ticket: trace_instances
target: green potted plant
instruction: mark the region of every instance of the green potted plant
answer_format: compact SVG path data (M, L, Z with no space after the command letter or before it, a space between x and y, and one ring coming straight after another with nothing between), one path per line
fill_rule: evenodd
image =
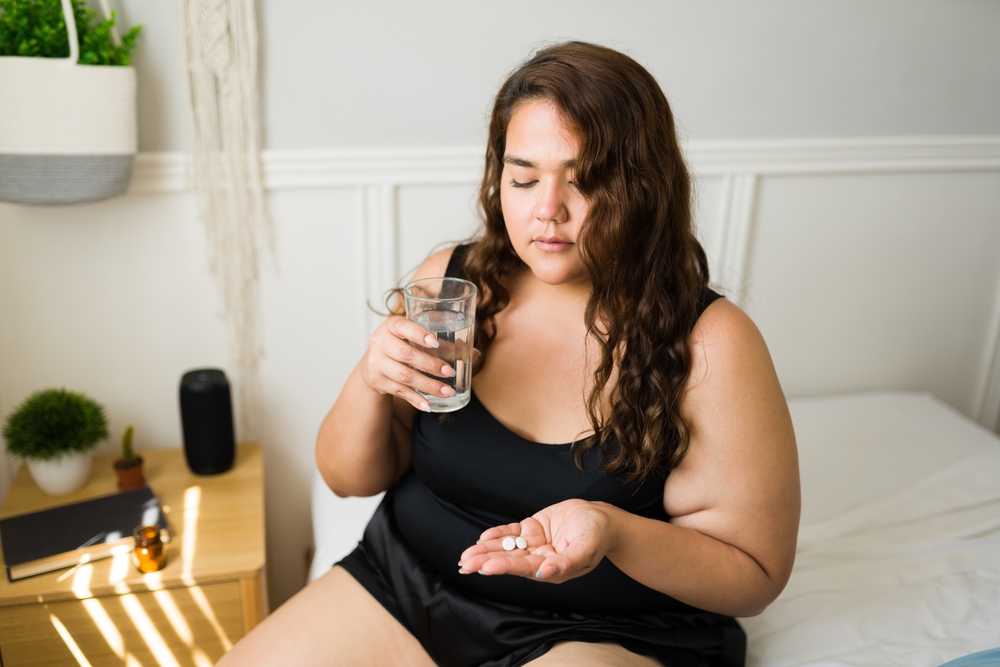
M65 58L70 55L70 47L61 0L0 0L0 56L11 56ZM129 66L131 53L137 43L142 26L135 26L119 39L115 37L116 16L114 12L102 20L93 9L89 8L84 0L72 0L73 18L75 23L79 50L79 64Z
M121 457L115 460L113 464L119 490L124 491L140 488L146 485L143 470L143 458L135 454L133 444L134 427L130 424L124 431L122 439L122 450Z
M48 389L33 393L9 415L2 432L8 450L12 455L25 461L36 483L45 492L51 495L63 495L75 491L85 483L89 475L93 451L97 444L108 436L107 422L103 407L82 393L59 389Z
M115 14L108 9L106 0L101 3L106 14L103 20L81 0L0 0L0 117L0 200L28 204L65 204L92 201L122 194L128 189L137 146L135 69L130 66L130 55L137 42L142 26L135 26L120 38L115 27Z

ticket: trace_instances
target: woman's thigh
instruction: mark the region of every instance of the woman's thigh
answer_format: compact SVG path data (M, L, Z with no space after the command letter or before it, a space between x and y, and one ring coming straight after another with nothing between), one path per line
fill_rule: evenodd
M634 653L615 643L593 643L573 641L567 641L556 644L545 654L527 663L524 667L663 667L660 662L651 657Z
M330 572L309 585L269 615L222 658L217 667L265 665L327 666L346 665L412 665L418 667L435 667L433 662L416 639L362 586L347 571L335 566Z

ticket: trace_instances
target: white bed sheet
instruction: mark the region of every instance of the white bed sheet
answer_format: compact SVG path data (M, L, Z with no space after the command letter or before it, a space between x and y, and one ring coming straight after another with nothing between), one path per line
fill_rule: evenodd
M798 441L803 491L803 508L797 561L787 589L761 616L740 620L748 634L748 667L839 666L883 666L934 667L962 655L1000 646L1000 439L927 394L897 392L856 394L790 401ZM379 499L336 499L316 473L313 483L313 521L316 550L309 577L313 580L353 548Z
M796 564L783 595L758 617L740 620L748 634L748 667L837 666L936 666L962 655L1000 646L1000 439L926 394L874 393L793 401L790 405L798 439L803 487L803 511Z
M367 498L338 498L326 484L319 472L315 470L311 486L311 504L314 551L308 574L308 581L313 581L330 570L333 565L353 550L357 545L363 534L364 529L381 499L383 494Z

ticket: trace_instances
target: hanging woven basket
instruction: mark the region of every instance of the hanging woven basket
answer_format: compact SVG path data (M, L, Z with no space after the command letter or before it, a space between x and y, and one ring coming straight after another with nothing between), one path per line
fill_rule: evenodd
M79 47L71 0L61 0L69 39L70 54L68 58L0 56L0 200L24 204L56 205L89 202L124 194L129 187L137 145L136 116L136 75L133 66L78 65Z

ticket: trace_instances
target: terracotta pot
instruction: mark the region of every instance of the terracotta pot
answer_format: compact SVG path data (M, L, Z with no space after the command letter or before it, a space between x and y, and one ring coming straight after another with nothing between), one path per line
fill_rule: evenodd
M118 482L118 489L121 491L128 491L146 486L146 482L143 474L143 461L142 457L136 457L136 462L128 466L123 465L122 459L118 459L114 461L113 466Z

